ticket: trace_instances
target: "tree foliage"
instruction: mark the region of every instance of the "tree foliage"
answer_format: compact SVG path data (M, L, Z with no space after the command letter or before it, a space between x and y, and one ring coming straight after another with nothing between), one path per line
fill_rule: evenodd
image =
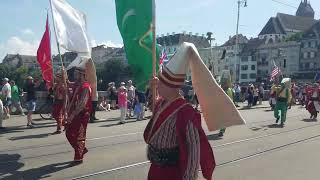
M32 77L41 79L41 72L37 69L28 69L28 68L24 66L16 67L9 66L4 64L0 64L0 79L7 78L11 80L15 80L17 85L22 87L27 76L31 75Z
M304 32L300 32L296 33L290 36L285 39L285 42L292 41L298 41L302 39L303 33Z
M97 68L98 89L99 90L106 90L108 82L115 82L117 86L118 86L120 82L125 81L126 81L132 77L132 72L129 66L124 63L123 61L117 59L113 59L106 62L102 65L104 67L102 68Z

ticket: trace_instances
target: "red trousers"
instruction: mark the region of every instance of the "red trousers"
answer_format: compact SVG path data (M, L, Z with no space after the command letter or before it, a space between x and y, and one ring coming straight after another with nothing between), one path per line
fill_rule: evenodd
M83 156L88 152L87 148L85 147L86 133L87 126L90 116L89 114L85 115L79 115L72 120L71 124L68 125L66 131L66 136L70 144L74 149L74 159L75 161L79 161L83 160Z
M52 117L56 120L57 124L57 131L60 131L62 126L63 126L63 115L62 113L63 103L54 103L53 106Z
M179 166L175 166L163 167L153 164L151 164L151 166L149 170L148 176L148 180L182 180L182 176L180 172Z

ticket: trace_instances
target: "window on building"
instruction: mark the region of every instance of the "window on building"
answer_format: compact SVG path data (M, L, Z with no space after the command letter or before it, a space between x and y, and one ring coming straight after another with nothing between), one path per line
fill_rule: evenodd
M225 70L228 70L229 68L226 64L224 67Z
M310 58L311 56L311 52L308 52L307 54L307 58Z
M241 74L241 79L248 79L248 74Z
M241 70L245 71L248 70L248 65L242 65L241 68Z
M286 68L287 64L286 59L284 59L283 62L283 68Z
M314 48L316 47L316 42L314 41L311 42L311 47Z
M243 62L248 62L248 57L246 56L244 57L242 57L241 60Z
M308 42L308 47L311 47L311 42Z
M257 74L260 75L261 75L261 70L257 70Z
M256 61L256 57L254 56L252 56L251 61L255 62Z
M315 58L315 52L310 52L310 58Z
M299 65L300 69L303 69L303 63L299 63L301 64Z
M308 53L306 52L303 53L303 58L306 59L308 58Z
M256 79L256 74L255 73L251 73L249 77L251 78L249 79Z
M310 69L310 63L305 63L305 69Z
M220 72L220 67L218 67L218 72Z
M251 65L251 70L255 70L256 69L255 65Z

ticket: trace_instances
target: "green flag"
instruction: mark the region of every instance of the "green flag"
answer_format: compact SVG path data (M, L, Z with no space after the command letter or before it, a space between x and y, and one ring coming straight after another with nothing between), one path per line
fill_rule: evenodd
M146 85L152 76L152 32L150 28L152 21L152 17L154 14L155 7L154 4L154 0L115 0L116 6L117 17L117 21L118 27L122 36L128 63L133 71L134 81L136 85L139 90L145 90ZM157 49L157 68L159 63L158 62L159 52Z

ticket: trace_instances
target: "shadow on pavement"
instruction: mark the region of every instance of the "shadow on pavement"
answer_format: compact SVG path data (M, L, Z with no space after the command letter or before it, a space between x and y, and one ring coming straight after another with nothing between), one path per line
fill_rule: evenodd
M317 119L304 119L301 121L308 122L317 122Z
M19 162L19 160L21 157L21 155L19 154L0 154L0 173L1 179L15 179L13 178L7 178L10 176L18 173L18 170L24 166L24 163ZM6 176L8 177L3 177ZM4 162L5 161L7 162ZM1 163L2 162L4 163Z
M258 109L264 109L269 108L271 107L262 106L258 107L259 105L251 107L250 108L246 106L243 107L238 109L239 110L245 110Z
M218 132L217 134L215 134L207 135L208 140L221 140L222 139L221 135L220 137Z
M263 110L266 112L271 112L275 111L270 109L268 110Z
M270 125L266 126L269 128L284 128L279 124L272 124Z
M48 137L51 133L43 133L45 134L30 135L24 136L22 136L12 137L8 139L14 141L17 140L34 139L43 138L44 138Z
M5 134L13 133L24 132L23 130L10 128L6 127L6 129L2 130L0 130L0 135Z
M7 174L9 174L5 177L1 179L3 180L20 179L39 179L51 177L52 176L50 174L75 166L71 164L71 160L67 162L57 163L43 166L38 168L35 168L23 171L18 171L16 170L22 167L17 166L12 168L11 172L9 172L6 170L3 171ZM15 163L18 165L19 163L20 162ZM0 171L1 173L2 169L2 167Z

